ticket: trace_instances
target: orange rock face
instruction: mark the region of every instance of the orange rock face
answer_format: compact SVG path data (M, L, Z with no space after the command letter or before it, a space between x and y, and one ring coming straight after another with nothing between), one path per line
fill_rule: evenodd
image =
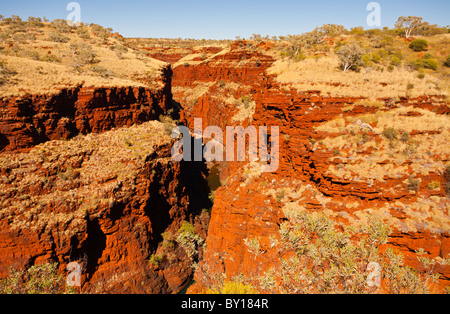
M68 139L78 134L100 133L116 127L129 126L151 120L158 119L159 115L166 114L171 105L172 98L171 89L171 68L165 68L160 79L163 87L153 90L142 88L103 88L81 87L63 90L58 95L32 95L19 98L4 99L0 100L0 112L2 112L0 123L0 151L10 151L32 147L40 143L50 140Z
M164 89L153 92L133 89L97 90L80 89L67 91L52 97L31 97L26 101L11 100L0 103L0 108L11 114L0 123L0 150L7 151L32 147L38 143L82 133L101 133L113 128L152 120L172 109L173 118L183 120L192 130L195 118L203 118L203 127L237 125L280 126L280 167L275 173L261 173L254 164L247 162L229 162L222 164L220 177L223 185L215 192L210 224L200 216L201 209L208 208L205 165L192 163L171 163L170 158L170 145L159 146L137 171L135 180L114 187L111 191L113 201L101 202L79 218L57 220L51 228L31 229L41 214L78 212L78 206L50 200L36 213L27 214L18 210L0 218L0 277L5 275L7 266L27 266L50 260L58 260L62 270L69 261L87 257L88 262L84 280L86 291L164 293L179 292L193 277L191 261L183 249L175 243L170 252L170 260L164 259L158 266L149 264L150 255L160 249L163 232L176 233L184 220L195 222L196 231L207 241L207 251L200 253L200 266L208 264L212 272L225 274L230 278L237 275L258 276L280 262L270 242L270 236L276 236L285 217L284 210L288 204L312 212L323 212L342 224L360 223L370 214L377 215L389 223L393 231L388 244L402 252L408 265L419 266L414 252L422 247L431 257L446 257L450 252L450 233L447 226L450 204L444 188L446 183L441 169L428 167L424 158L406 156L432 136L443 133L440 129L415 129L408 133L415 147L406 147L402 161L393 147L385 159L376 154L389 146L380 132L351 131L362 116L411 108L398 114L398 118L419 118L432 111L435 119L450 113L446 100L439 96L425 96L417 98L401 98L394 103L389 99L380 99L385 105L382 110L357 104L362 98L326 96L319 91L298 91L276 82L266 71L275 61L272 57L247 46L246 42L237 42L221 53L206 50L207 58L191 60L173 68L173 78L168 75ZM44 167L44 162L26 163L25 175L34 174L44 182L5 192L2 199L19 199L23 192L32 199L52 192L43 178L52 182L70 167L76 172L90 157L89 151L71 156L60 168ZM174 64L183 58L180 54L148 50L160 59ZM256 256L249 252L244 240L259 238L262 255ZM450 284L450 267L439 267L442 286ZM9 180L13 168L0 166L0 180ZM429 163L448 162L448 157L430 153ZM94 187L100 191L117 178L105 178ZM16 213L25 221L23 228L12 227ZM381 125L382 115L366 123L373 129ZM421 182L416 191L411 191L408 187L411 177ZM83 182L75 182L81 186L59 186L64 193L83 186ZM323 127L338 119L335 130ZM363 160L373 166L363 174ZM332 145L341 138L344 143L337 149ZM202 274L197 272L196 279L201 284L203 279ZM429 188L430 184L440 182L440 188ZM174 102L183 107L179 114ZM65 113L57 108L73 108ZM380 177L371 174L382 170ZM351 170L359 167L361 174ZM202 291L198 286L191 291ZM342 110L352 105L352 110Z
M165 257L158 266L151 264L150 259L162 242L164 232L176 235L182 223L188 221L194 223L198 233L206 237L207 224L198 218L204 208L209 208L206 168L200 163L176 163L171 160L172 142L163 123L146 121L159 119L160 114L178 120L178 109L173 106L170 86L171 70L167 68L161 89L152 91L144 88L80 88L62 91L54 96L30 96L24 99L3 100L1 107L8 115L2 115L1 133L4 140L0 157L0 198L2 205L0 213L0 279L8 275L10 267L20 269L47 262L58 262L60 274L67 274L66 267L72 260L84 265L81 291L99 293L178 293L189 283L193 275L192 260L175 241L165 251ZM62 138L70 138L81 133L76 139L59 141ZM154 151L149 155L141 153L148 150Z
M324 140L328 134L317 130L319 126L340 117L344 119L375 113L377 109L356 105L363 98L337 97L324 96L320 91L298 91L284 87L264 72L274 62L269 56L257 55L259 67L251 63L235 66L235 61L248 58L252 53L240 51L236 43L231 51L199 65L179 66L174 70L175 99L181 103L186 99L187 90L183 87L195 87L198 82L212 83L191 107L186 108L189 125L193 129L193 118L203 118L203 127L210 125L222 126L240 124L232 121L236 109L213 99L221 94L233 95L237 98L244 93L248 93L257 104L252 118L252 126L279 126L281 131L280 167L277 172L252 177L249 163L228 162L222 177L227 184L217 190L207 240L207 251L203 263L209 265L214 273L225 273L228 279L241 274L251 277L259 275L279 262L269 243L269 235L278 235L280 223L285 219L282 210L286 203L298 201L298 196L289 196L292 190L306 188L301 199L302 205L309 212L329 210L337 221L348 224L347 215L357 215L365 210L375 211L394 206L399 202L407 206L415 206L433 195L441 200L436 205L444 215L448 215L449 203L443 188L438 191L431 192L425 187L435 180L445 184L440 171L421 177L422 187L416 195L404 188L404 181L414 174L411 169L396 178L385 178L382 183L372 184L353 179L344 179L330 173L329 168L338 164L333 151L317 148L315 144ZM450 254L449 233L448 229L432 232L420 227L415 231L400 231L394 227L389 244L403 254L408 265L420 267L414 251L423 248L432 257L445 257ZM400 98L393 106L390 99L382 99L386 106L385 111L396 108L409 107L433 111L438 115L445 115L450 112L444 98L424 96L417 98ZM247 239L260 239L262 255L258 257L250 253L243 240ZM450 281L450 267L438 267L441 278L441 285L448 285ZM219 87L218 81L241 84L240 88L232 90ZM390 214L399 221L407 218L390 209ZM343 111L344 106L355 105L351 111ZM202 273L197 273L197 281L202 282ZM201 291L197 285L191 291ZM411 131L412 136L422 133ZM434 134L433 130L425 134ZM388 165L388 161L379 165ZM248 125L248 120L242 123Z
M50 261L59 262L61 274L72 260L85 263L82 279L83 291L98 293L177 293L189 282L192 275L191 261L182 248L175 244L167 252L171 257L171 262L165 262L156 268L148 261L162 241L161 233L166 232L176 234L183 221L193 221L207 205L208 189L205 182L204 171L198 165L189 163L172 163L170 155L171 145L155 146L155 153L139 166L133 166L136 160L123 161L116 174L110 175L106 172L99 172L97 180L86 179L92 159L103 159L102 151L76 148L71 152L65 149L66 142L15 155L21 167L15 169L13 164L3 164L0 168L3 183L20 170L21 175L16 175L14 184L9 185L8 191L2 191L0 199L4 205L0 218L0 277L4 278L8 273L10 267L20 269ZM55 164L56 170L46 162L37 160L40 150L45 150L49 160L58 154L65 154L61 161ZM134 174L120 174L121 167L126 167ZM27 201L23 204L21 196L26 196ZM27 183L34 179L32 186Z

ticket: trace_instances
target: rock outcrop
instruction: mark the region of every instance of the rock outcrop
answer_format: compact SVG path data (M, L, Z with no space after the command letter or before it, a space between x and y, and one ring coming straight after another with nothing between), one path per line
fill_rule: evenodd
M402 108L410 108L399 116L419 117L424 114L419 111L430 112L436 120L448 116L450 110L444 96L403 97L398 99L380 98L380 107L364 106L362 97L333 97L318 91L300 91L279 83L265 71L275 60L261 52L249 51L243 42L237 42L229 49L201 63L180 65L174 69L174 99L183 105L189 126L193 129L193 118L203 118L203 129L210 125L224 126L231 125L280 126L280 167L276 173L260 174L257 164L228 162L221 176L226 185L217 189L207 240L208 250L203 261L213 273L225 273L228 279L242 274L252 277L260 274L279 262L271 249L269 237L278 235L280 223L285 219L283 210L289 203L311 212L324 211L340 223L352 224L371 214L379 217L391 226L393 231L389 244L404 254L407 265L420 266L414 251L423 248L432 257L446 257L450 252L449 202L444 188L443 167L450 155L437 151L431 167L424 157L408 155L416 150L403 143L404 149L388 152L388 142L382 134L383 129L377 128L379 115L384 119ZM373 159L373 169L384 169L379 180L366 173L352 173L349 177L333 174L334 167L345 167L347 159L353 167L355 158ZM434 141L439 146L440 138L420 138L425 135L441 134L445 125L420 131L414 128L406 132L412 139L411 145L418 145L419 141ZM233 120L239 109L239 99L247 94L256 106L247 118L240 121ZM339 150L326 147L334 138L346 133L355 134L354 143ZM262 256L254 257L244 243L246 239L260 239ZM320 127L338 119L344 129L336 131L322 131ZM440 267L441 285L450 283L450 267ZM421 180L421 188L415 193L407 188L409 178ZM360 130L356 121L372 118L365 133ZM386 153L386 160L370 157L378 145L381 155ZM439 182L441 188L432 191L427 187L434 182ZM431 168L427 173L417 173L422 166ZM374 147L366 149L361 147L366 142L372 142ZM198 273L196 278L202 283L202 274ZM353 158L348 147L356 150ZM389 160L389 154L395 154L395 160ZM395 174L389 174L390 169L397 169ZM348 158L338 158L348 153ZM415 124L427 123L416 120ZM236 101L227 102L228 97Z
M167 114L168 110L172 109L171 115L176 116L177 112L172 105L171 83L172 71L170 67L165 67L158 79L158 87L152 88L121 87L111 88L96 88L85 86L80 86L76 88L61 90L58 94L44 95L30 95L22 97L5 98L0 100L0 151L13 151L19 149L29 148L49 140L69 139L79 134L98 133L104 132L116 127L129 126L139 123L158 119L160 115Z
M407 265L418 266L415 251L422 247L431 257L446 257L450 252L450 203L445 190L446 180L443 173L450 156L445 147L448 136L448 103L443 96L390 99L379 98L377 106L365 105L362 97L333 97L319 91L300 91L278 82L266 71L276 60L265 51L264 43L256 48L242 40L221 51L214 49L192 52L192 59L173 52L148 49L150 55L174 64L172 80L170 67L166 69L161 90L120 88L116 89L90 89L82 87L52 96L33 96L23 99L2 100L0 132L0 191L0 248L1 276L5 275L7 266L23 267L50 260L59 261L61 270L72 260L88 260L83 281L87 292L121 292L176 293L186 286L193 274L191 257L174 240L167 244L161 233L176 235L183 221L190 221L207 243L207 251L199 253L201 271L206 264L211 272L227 274L228 279L238 275L257 276L279 262L269 239L278 235L287 209L323 212L341 224L362 224L368 216L375 216L386 222L393 230L388 245L404 254ZM280 166L275 173L262 173L260 162L227 162L220 167L221 187L215 192L210 224L200 212L210 207L206 182L207 170L202 163L174 163L170 158L171 142L165 124L148 125L144 122L157 119L162 114L167 114L174 120L181 120L193 130L194 118L203 118L203 128L210 126L280 126ZM150 152L143 147L142 130L144 135L159 134L164 141L155 141ZM248 251L245 241L249 239L259 239L261 255L256 256ZM440 267L441 285L450 284L450 267ZM165 251L165 256L159 263L149 264L150 255ZM390 140L383 133L389 127L396 127L399 133ZM99 133L64 141L45 142L90 133ZM134 133L132 129L108 130L142 123ZM203 275L199 272L195 275L201 286Z
M69 262L76 261L85 266L82 278L83 291L98 293L178 293L188 284L192 275L191 259L176 242L165 252L171 258L158 267L150 263L150 258L163 240L162 232L176 234L184 221L193 221L208 204L208 188L205 182L206 169L199 163L174 163L171 158L172 142L164 124L159 122L148 122L138 126L78 137L69 141L51 141L37 146L26 153L6 153L0 156L0 200L2 207L0 214L0 277L6 277L10 267L20 269L50 261L58 262L61 272L66 273L65 268Z

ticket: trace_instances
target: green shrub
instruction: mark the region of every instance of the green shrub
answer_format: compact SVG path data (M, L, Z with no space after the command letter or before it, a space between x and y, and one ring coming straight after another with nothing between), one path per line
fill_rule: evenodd
M426 68L431 69L436 71L438 67L439 64L438 61L437 61L433 59L427 59L423 61L423 66Z
M198 248L204 243L204 239L199 236L199 235L195 233L195 229L193 225L185 220L182 225L178 231L178 235L176 240L185 251L188 256L193 259L197 256L198 252Z
M71 39L68 37L64 36L57 32L53 32L49 34L49 40L59 43L66 43Z
M105 69L107 68L101 66L95 65L90 67L90 70L98 75L106 78L114 75L114 73L108 69Z
M294 46L290 46L280 53L280 55L282 58L286 58L290 59L295 62L299 62L304 60L305 58L306 60L306 55L302 53L301 48L299 47Z
M404 143L405 143L409 142L410 138L410 134L406 132L403 132L400 138L400 140Z
M15 80L11 78L18 73L17 72L8 68L7 63L6 61L2 60L0 60L0 86L6 84L15 84Z
M8 277L0 282L0 294L55 294L71 292L70 288L67 288L63 276L57 274L57 263L48 263L46 264L31 266L27 271L22 271L11 269Z
M353 35L362 36L366 34L365 30L361 27L352 27L350 31L350 35Z
M401 62L400 58L396 56L392 56L391 59L390 65L394 66L398 66L397 67L401 65L402 62Z
M41 58L41 61L48 62L56 63L60 63L62 62L60 58L59 58L54 55L46 55Z
M162 262L163 258L161 255L152 254L149 260L150 264L154 265L155 266L160 266L158 265Z
M401 51L396 51L391 54L391 59L392 57L396 57L401 60L403 60L404 59L403 55Z
M373 53L372 54L372 61L376 63L380 63L381 61L381 57L379 53L375 52Z
M181 233L195 233L195 229L193 225L190 223L186 221L184 221L181 226L178 232Z
M409 65L412 69L417 70L421 69L422 67L423 69L423 60L418 58L418 59L413 60L409 61Z
M440 182L436 181L433 181L428 184L428 188L429 190L433 190L440 189L441 185Z
M219 294L242 295L257 294L257 292L250 284L246 284L238 281L234 281L230 281L226 282L217 289L218 290L212 289L208 289L206 293L207 294Z
M446 67L450 67L450 55L449 55L444 63L445 68Z
M427 50L429 45L427 40L421 39L417 39L415 40L414 40L410 43L409 48L417 52L424 51L426 51Z
M72 62L72 64L75 69L79 69L79 68L89 64L94 64L99 62L95 53L92 48L89 44L82 42L78 42L80 43L71 43L69 47L73 55Z
M429 280L436 280L433 267L438 261L425 258L423 250L417 253L419 262L423 265L420 272L403 264L404 257L390 249L380 250L380 246L387 243L391 231L389 227L379 220L368 216L368 223L358 228L354 227L339 226L324 214L310 213L293 210L285 210L286 221L280 225L279 237L272 237L270 246L279 250L280 262L258 279L258 284L252 283L261 292L292 294L352 294L373 293L377 292L377 280L379 286L383 278L383 293L427 293ZM293 254L281 254L288 251Z
M423 70L424 69L419 69L419 74L418 72L417 78L422 79L424 79L426 75L425 74Z
M367 67L373 65L372 58L373 57L369 54L366 54L362 56L362 61L363 65Z
M391 141L397 140L399 135L399 132L395 129L391 127L386 129L382 133L384 137Z

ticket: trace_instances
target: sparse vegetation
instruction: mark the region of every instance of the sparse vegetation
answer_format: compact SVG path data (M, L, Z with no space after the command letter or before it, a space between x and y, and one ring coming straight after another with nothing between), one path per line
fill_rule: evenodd
M423 67L429 69L436 71L437 70L439 65L438 61L437 61L433 59L427 59L423 61Z
M340 62L340 66L344 72L351 70L356 72L363 63L362 57L364 53L363 49L359 45L355 44L350 44L340 47L336 52L339 58Z
M11 84L13 81L13 77L18 73L8 68L7 63L6 61L2 60L0 60L0 86L2 85Z
M417 192L419 190L421 182L421 180L412 178L408 179L407 188L410 192L411 191Z
M387 139L391 141L394 141L398 139L399 133L397 130L391 127L386 129L383 132L383 136Z
M450 55L449 55L444 63L445 68L446 67L450 67Z
M148 262L154 266L160 266L158 265L162 262L163 258L161 255L152 254L149 260L150 261Z
M204 239L197 234L196 234L194 226L190 222L184 221L182 225L178 231L178 235L176 240L184 249L188 256L193 259L197 256L199 247L204 244Z
M293 192L288 178L273 180L269 175L250 192L268 189L267 208L297 202L324 214L308 213L298 210L284 210L286 218L279 222L280 232L267 238L250 235L243 240L251 260L265 257L268 252L280 257L273 268L257 278L227 278L210 287L209 293L249 293L266 292L289 293L428 293L428 283L436 279L433 266L438 263L427 258L423 251L416 257L425 266L417 269L404 266L402 257L392 250L379 250L387 242L390 230L383 220L403 232L427 230L439 235L448 231L445 197L438 190L442 183L435 180L447 159L448 115L443 114L445 101L432 95L445 95L450 57L445 61L447 35L427 37L426 54L420 44L411 44L397 34L408 37L433 33L432 27L405 19L400 21L396 30L354 28L350 32L338 25L324 25L307 34L272 39L264 52L279 59L267 73L274 74L288 92L293 87L303 91L319 90L318 99L325 95L355 96L357 100L346 100L340 117L316 127L316 132L303 132L284 135L285 147L303 145L308 152L308 160L315 169L311 177L320 181L322 190L333 184L332 194L340 192L338 186L358 183L357 188L334 199L321 192L313 181ZM116 208L112 199L125 181L129 183L129 193L135 193L139 168L159 143L169 143L171 132L177 121L162 115L160 121L68 141L38 145L29 155L19 154L16 160L0 157L0 161L8 170L18 163L21 174L6 171L0 182L0 196L15 193L22 196L15 204L4 199L0 212L19 231L25 224L33 231L49 234L55 224L71 226L67 232L75 232L75 217L92 217L93 208ZM186 48L177 66L193 68L198 64L214 62L214 54L196 51L191 47L204 41L152 39L123 39L97 24L72 28L60 21L50 23L35 19L24 22L17 18L12 19L0 24L0 68L0 96L35 91L47 92L76 84L132 84L147 86L149 79L165 64L148 58L145 48L178 44ZM197 82L187 87L174 87L174 95L185 91L186 108L192 109L212 91L219 90L223 98L212 96L212 103L224 102L236 114L230 121L238 123L253 119L259 97L253 87L222 80L215 82ZM177 231L162 233L162 241L154 254L145 256L150 264L163 268L169 258L164 249L182 247L195 263L205 241L196 231L198 221L189 216ZM376 262L383 270L383 291L367 284L369 275L368 264ZM45 208L51 202L72 209L74 205L74 192L79 197L79 209L56 214L47 212L37 215L37 208ZM7 34L5 26L24 27L29 23L40 29L35 35ZM21 175L39 164L55 166L54 173L39 177ZM255 34L250 41L241 41L242 48L257 53L267 39ZM369 190L371 199L389 190L380 207L368 210L365 193ZM252 70L268 63L259 56L250 60L241 58L232 65L242 66L252 62ZM26 187L39 185L52 193L44 196L31 195ZM77 170L70 168L79 155L90 156ZM313 164L318 156L329 156L334 162L327 165ZM243 188L254 177L250 167L245 165ZM450 165L445 171L445 190L450 197ZM308 168L308 163L293 161L292 168ZM409 103L405 96L424 96ZM323 109L316 104L311 104L311 113ZM152 177L162 180L157 171L150 169ZM21 81L20 88L13 88L16 77ZM421 102L426 102L431 109L421 109ZM282 109L294 115L295 107ZM266 223L265 218L256 217L255 221ZM143 224L136 224L136 230L143 230ZM417 195L408 195L406 190L414 191ZM310 138L299 140L304 133ZM45 136L45 128L37 132ZM11 39L18 43L10 47ZM329 217L339 217L338 223ZM382 219L373 218L374 212ZM343 104L337 100L337 108Z
M57 273L57 263L47 263L49 264L36 265L29 268L25 271L11 269L8 277L0 281L0 294L51 294L74 293L74 290L66 286L63 276Z
M433 190L440 189L441 187L441 186L440 182L436 181L433 181L428 184L428 188L429 190Z
M164 63L150 58L127 47L122 36L113 36L112 29L107 29L95 24L82 24L77 27L69 26L65 20L57 20L50 22L45 19L31 17L26 21L22 21L18 16L0 20L0 60L8 65L2 72L6 69L15 74L7 77L0 75L0 96L23 95L27 93L52 93L63 88L85 85L92 86L148 86L149 82L154 83L152 79L157 77Z
M409 48L417 52L424 51L426 51L428 48L429 44L427 40L423 39L415 39L410 43Z
M433 260L426 257L423 251L418 251L417 256L425 267L420 271L403 265L403 257L389 248L383 253L379 250L380 245L385 244L389 238L390 230L385 224L373 218L369 218L368 224L358 229L343 226L343 232L336 228L336 224L325 215L294 211L285 211L287 220L281 224L279 240L275 241L273 247L278 250L280 258L280 265L274 267L258 278L246 279L258 290L263 292L293 294L306 293L349 293L356 294L380 292L377 285L371 283L383 280L384 284L384 291L390 293L428 293L428 284L438 278L434 272L435 266L440 263L447 264L450 260ZM368 265L374 262L380 266L380 274L374 273L374 278L368 269ZM294 252L286 257L282 252ZM357 239L353 236L357 234Z
M231 295L236 294L240 295L253 294L257 294L257 292L250 284L246 284L238 281L239 280L234 280L236 281L231 281L225 282L222 286L217 288L217 290L212 289L208 289L205 294L229 294Z

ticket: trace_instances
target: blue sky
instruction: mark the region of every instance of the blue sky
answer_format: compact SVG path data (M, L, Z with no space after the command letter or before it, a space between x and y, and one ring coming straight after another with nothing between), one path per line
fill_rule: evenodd
M220 39L228 38L233 40L236 36L249 37L254 33L271 36L276 35L299 34L311 30L320 25L330 23L343 25L348 28L359 26L369 28L366 24L367 15L371 13L365 9L371 0L269 0L181 0L161 1L147 0L110 1L77 0L81 7L81 21L87 23L96 23L106 27L111 27L116 31L127 37L211 38ZM380 0L382 25L392 27L399 16L406 15L422 16L426 21L443 26L450 25L450 0ZM70 12L66 11L68 0L0 0L0 14L7 17L13 14L18 15L25 19L29 16L46 17L52 20L58 18L65 19Z

